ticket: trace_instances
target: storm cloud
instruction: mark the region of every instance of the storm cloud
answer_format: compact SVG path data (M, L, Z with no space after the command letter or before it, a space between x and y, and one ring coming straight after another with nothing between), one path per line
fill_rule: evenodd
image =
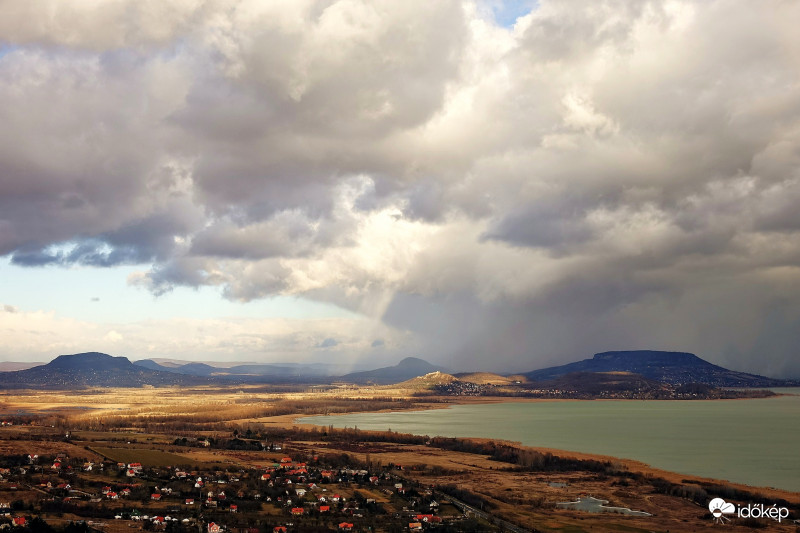
M543 1L511 27L501 27L482 2L377 2L362 0L271 2L193 1L120 1L101 7L88 3L39 0L0 5L0 253L18 265L142 266L128 281L158 295L179 286L218 286L227 298L244 301L288 294L332 303L380 323L386 345L367 330L361 339L327 336L303 341L308 350L346 350L356 359L376 348L391 355L419 355L453 368L524 371L613 348L690 350L713 362L763 374L800 376L800 151L799 4L775 1L648 2L616 0L563 3Z

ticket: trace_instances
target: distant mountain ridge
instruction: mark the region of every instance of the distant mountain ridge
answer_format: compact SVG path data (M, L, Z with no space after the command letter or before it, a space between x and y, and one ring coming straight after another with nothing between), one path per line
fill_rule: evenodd
M153 370L208 377L217 377L242 381L286 380L295 381L303 379L318 379L337 375L348 366L344 365L317 363L280 363L264 364L252 363L229 366L214 366L206 363L162 364L150 359L145 360L137 360L132 364Z
M615 351L599 353L590 359L506 377L485 372L456 374L454 378L451 371L415 357L407 357L395 365L336 376L332 372L345 365L323 363L241 364L230 367L218 367L199 362L167 367L149 359L132 363L128 358L93 352L58 356L49 363L21 370L0 371L0 388L34 388L65 389L92 387L124 387L215 384L224 385L239 383L322 383L343 382L357 384L392 385L423 377L412 384L416 387L427 379L446 380L441 386L471 383L478 388L461 386L463 394L494 387L523 387L547 382L557 388L565 388L567 382L558 381L564 376L584 390L592 390L588 383L592 380L608 385L621 379L600 375L604 373L626 373L639 376L644 380L677 386L689 384L700 384L716 387L767 387L800 386L800 381L783 380L729 370L705 361L692 353L641 350L637 351ZM652 386L627 376L623 381L641 388Z
M367 384L371 383L381 385L395 384L432 373L439 372L446 374L451 373L448 369L434 365L418 358L412 357L407 357L394 366L380 368L373 370L352 373L339 377L338 380L358 384Z
M46 364L23 370L0 373L0 388L31 388L68 389L90 387L133 387L145 385L194 385L208 383L208 380L184 375L153 370L134 365L126 357L116 357L97 352L86 352L77 354L61 355Z
M532 381L549 381L568 374L579 372L626 372L640 375L647 379L674 385L693 383L699 383L717 387L776 387L798 385L795 381L777 379L730 370L706 361L691 353L648 350L637 350L633 351L612 351L595 354L593 358L558 366L535 370L522 375Z

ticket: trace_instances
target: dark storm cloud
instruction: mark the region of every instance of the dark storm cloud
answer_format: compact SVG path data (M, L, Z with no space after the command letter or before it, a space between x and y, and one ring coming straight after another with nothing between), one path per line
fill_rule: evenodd
M137 264L168 259L175 246L174 236L183 234L188 230L183 220L176 220L172 215L158 214L143 220L132 221L118 230L101 234L96 237L79 240L72 243L61 243L59 247L49 246L36 249L24 249L14 252L11 257L12 263L25 266L40 266L56 264L66 265L77 264L86 266L107 267L123 264Z
M327 348L331 348L337 346L339 343L336 339L332 338L325 338L318 346L318 347L323 349Z
M585 213L566 212L563 207L551 205L536 205L523 212L511 213L500 220L487 231L486 238L502 240L517 245L556 249L586 242L592 238L592 228L585 222Z
M793 356L800 305L794 288L800 285L800 91L797 81L799 7L791 3L591 1L579 5L543 1L511 29L497 27L471 2L393 2L341 1L274 3L184 2L121 2L104 10L55 2L31 3L15 10L0 5L0 41L10 44L0 59L0 253L20 265L144 265L129 281L159 294L178 286L218 285L226 297L243 301L290 293L329 302L395 327L387 351L416 350L451 367L524 370L618 347L692 350L711 360L751 371L800 373ZM362 350L373 348L377 334L364 334Z

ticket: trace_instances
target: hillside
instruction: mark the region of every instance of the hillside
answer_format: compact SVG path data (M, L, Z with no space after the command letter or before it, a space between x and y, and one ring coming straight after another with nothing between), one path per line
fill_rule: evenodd
M669 390L670 386L655 380L647 379L640 375L626 372L576 372L557 377L537 385L542 388L572 391L593 396L597 396L606 393L652 393Z
M179 364L172 363L168 365L149 359L134 361L134 365L149 369L195 376L222 378L237 382L295 382L312 381L317 382L321 379L338 374L349 367L345 365L338 365L318 363L249 364L239 364L230 366L214 365L199 362Z
M28 388L69 389L89 387L136 387L144 385L162 386L167 385L194 385L207 383L208 380L167 372L152 370L135 365L124 357L116 357L96 352L74 354L59 356L49 363L23 370L0 373L0 388Z
M384 367L373 370L352 373L339 377L338 380L350 383L361 384L394 384L403 382L419 376L423 376L435 372L449 373L447 369L433 365L421 359L412 357L407 357L394 366L388 367Z
M485 385L507 385L513 383L512 377L508 377L497 374L486 372L473 372L469 373L462 373L454 374L454 377L462 381Z
M418 376L392 386L393 388L410 389L420 391L426 391L434 389L439 386L450 384L459 381L453 375L436 371L420 376Z
M538 382L552 380L564 375L579 372L601 373L606 372L626 372L640 375L649 380L676 385L691 383L700 383L717 387L762 387L793 386L794 382L729 370L706 361L693 354L682 352L648 351L614 351L595 354L593 358L559 366L537 370L524 374L529 380Z

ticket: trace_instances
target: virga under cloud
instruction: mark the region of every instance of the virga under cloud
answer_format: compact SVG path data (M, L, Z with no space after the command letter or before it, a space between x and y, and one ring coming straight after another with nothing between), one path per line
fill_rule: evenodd
M294 2L42 2L0 2L0 122L0 251L18 265L144 265L129 281L159 294L178 286L219 285L227 298L248 300L290 293L355 310L382 331L366 329L357 344L321 330L306 349L370 351L376 338L394 339L379 349L477 368L527 369L616 347L692 350L713 361L763 373L800 373L795 355L800 321L800 76L799 5L785 2L542 2L510 28L496 24L486 6L469 2L298 1Z

